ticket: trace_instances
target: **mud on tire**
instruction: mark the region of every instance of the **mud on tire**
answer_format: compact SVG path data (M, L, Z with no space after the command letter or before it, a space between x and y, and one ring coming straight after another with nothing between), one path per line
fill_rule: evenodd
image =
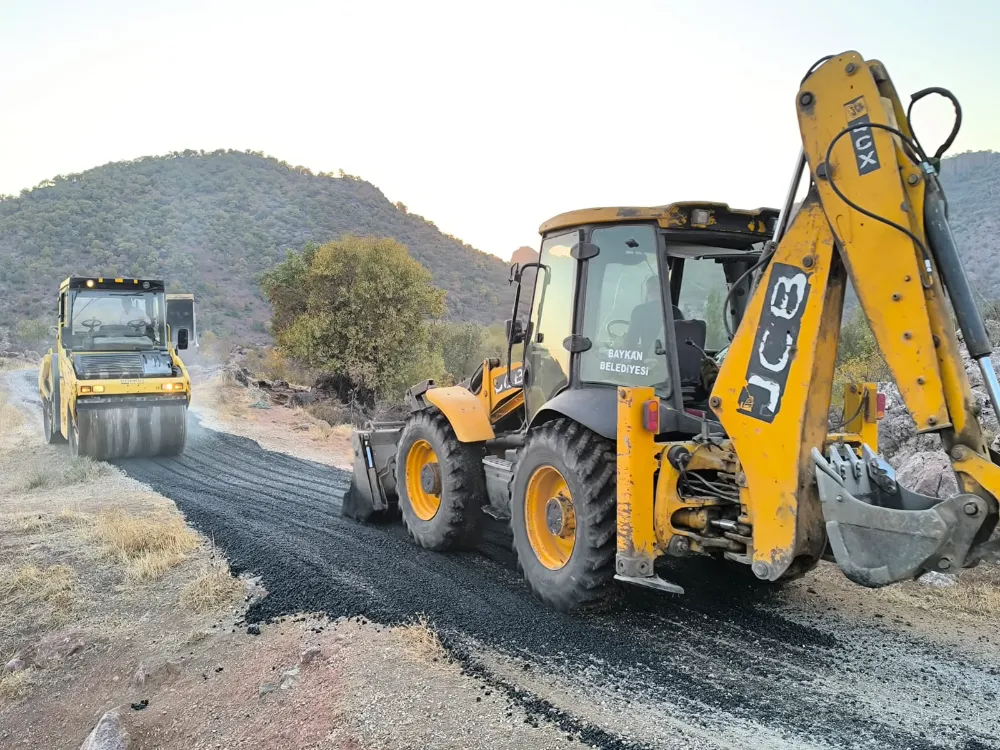
M420 547L437 551L474 547L479 537L482 501L486 493L484 472L482 464L483 450L480 444L459 442L447 418L437 409L433 407L411 414L401 434L395 468L399 510L410 535ZM415 510L408 488L407 459L414 445L428 444L435 455L440 486L439 505L432 517L422 519ZM411 481L420 482L420 477L413 477Z
M517 464L512 486L511 515L514 548L520 568L529 587L538 598L559 611L603 611L611 608L618 597L614 583L616 544L616 456L614 444L569 418L546 423L529 432ZM529 539L526 517L526 497L529 481L536 471L545 467L555 468L564 478L572 497L576 522L575 539L569 559L561 568L553 570L541 562Z

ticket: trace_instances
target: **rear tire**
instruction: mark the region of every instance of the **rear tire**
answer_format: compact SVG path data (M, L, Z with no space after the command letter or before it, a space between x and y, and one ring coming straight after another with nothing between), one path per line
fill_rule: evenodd
M410 535L418 545L427 549L441 551L474 547L479 538L481 507L485 493L485 476L482 464L482 448L480 444L459 442L452 427L442 412L435 408L429 408L410 415L401 433L396 462L396 482L399 510Z
M565 418L549 422L529 432L515 469L511 502L511 521L515 551L526 582L536 596L550 606L561 611L601 611L609 609L615 602L617 591L614 584L616 545L616 453L612 443L574 421ZM544 495L556 491L551 500ZM567 539L573 525L571 544Z
M81 455L80 450L79 426L68 410L66 416L67 431L69 436L70 457L77 458Z
M47 444L56 444L65 442L65 439L61 433L60 427L55 425L53 420L54 412L54 407L48 399L42 399L43 423L43 435L44 439Z

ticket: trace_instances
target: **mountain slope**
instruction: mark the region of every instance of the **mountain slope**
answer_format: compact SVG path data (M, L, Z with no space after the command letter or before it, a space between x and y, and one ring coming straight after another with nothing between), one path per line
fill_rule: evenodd
M984 298L991 300L1000 299L1000 214L1000 153L986 151L965 153L943 160L941 179L949 200L949 219L960 252L974 290Z
M254 153L222 151L209 154L192 151L105 165L77 175L60 176L16 197L0 198L0 327L22 318L54 320L55 291L60 280L71 274L122 274L165 278L173 289L198 294L201 326L218 332L263 337L270 312L257 287L257 276L281 260L287 250L353 233L388 235L406 244L413 255L431 270L435 283L446 291L449 318L489 323L507 318L512 295L504 262L441 233L433 223L390 203L376 187L356 177L318 174ZM944 160L941 176L949 196L953 229L975 289L985 299L1000 299L1000 156L996 152L970 152Z
M316 174L259 154L231 151L187 152L105 165L76 175L58 177L20 195L0 200L0 326L21 318L53 319L57 285L65 276L93 274L163 277L173 290L196 293L203 328L242 335L263 335L270 312L257 287L257 276L308 242L323 243L347 233L386 235L407 244L412 255L431 270L435 283L447 292L448 317L491 324L509 315L510 294L506 263L440 232L432 222L408 213L402 204L392 205L374 185L349 175Z

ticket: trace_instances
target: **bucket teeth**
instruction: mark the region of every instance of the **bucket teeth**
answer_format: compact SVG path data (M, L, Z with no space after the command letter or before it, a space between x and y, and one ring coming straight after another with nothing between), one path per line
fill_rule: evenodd
M849 447L833 445L825 458L816 448L811 452L829 541L837 563L848 578L864 586L877 587L916 577L925 571L958 568L964 564L974 537L986 516L986 503L975 495L961 494L942 500L917 493L898 485L892 469L865 445L860 458Z

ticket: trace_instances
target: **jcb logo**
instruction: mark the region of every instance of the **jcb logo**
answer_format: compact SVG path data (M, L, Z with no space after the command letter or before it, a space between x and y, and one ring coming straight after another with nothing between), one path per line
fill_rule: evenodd
M793 360L799 334L801 319L809 293L808 277L799 267L776 263L772 267L765 304L746 375L746 383L738 399L737 411L770 424L780 410L782 397L786 386L788 371Z
M863 176L879 169L880 164L870 124L867 107L863 97L860 97L844 105L848 121L848 126L860 126L852 129L848 135L851 141L858 167L859 175Z
M510 372L509 382L506 373L495 378L493 382L494 392L498 394L508 389L519 387L523 384L523 370L521 366L513 368Z

